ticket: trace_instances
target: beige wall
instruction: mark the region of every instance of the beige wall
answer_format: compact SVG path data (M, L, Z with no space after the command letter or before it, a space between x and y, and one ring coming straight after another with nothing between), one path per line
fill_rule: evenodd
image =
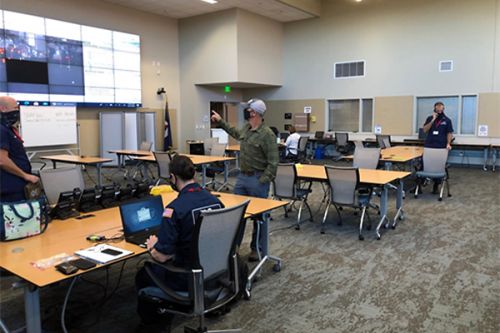
M323 99L309 99L305 100L270 100L266 101L267 109L265 120L268 125L277 127L280 132L284 132L284 124L293 124L293 119L285 120L283 114L288 113L297 114L304 114L304 106L311 106L312 110L310 119L309 132L321 131L325 131L325 105L326 101ZM312 120L313 116L317 120Z
M157 96L156 91L158 87L165 87L169 98L169 107L173 109L180 109L179 66L177 20L171 19L161 16L138 11L96 0L1 0L0 5L2 9L14 11L103 28L137 34L141 36L141 69L142 101L145 108L163 109L164 105L163 98ZM99 155L99 134L98 111L110 111L106 109L97 109L79 108L77 116L80 127L80 141L83 155ZM161 63L159 67L153 66L153 61ZM161 140L156 142L158 147L162 146ZM162 122L162 117L156 117ZM160 138L163 134L158 134Z
M478 121L477 125L488 124L488 137L500 137L500 93L484 93L479 95L478 116Z
M242 10L237 10L237 55L238 73L237 77L238 81L274 85L282 85L283 29L283 24L258 15Z
M495 45L494 62L495 65L494 74L493 86L492 91L500 91L500 0L496 0L496 22L495 29L496 41L494 41Z
M413 112L414 96L397 96L395 97L376 97L374 100L375 111L374 116L374 126L382 126L382 134L389 135L404 135L409 136L413 135Z

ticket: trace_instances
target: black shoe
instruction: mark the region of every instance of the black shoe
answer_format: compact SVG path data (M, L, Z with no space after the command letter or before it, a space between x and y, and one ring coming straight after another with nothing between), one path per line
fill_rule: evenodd
M251 262L255 262L259 261L259 257L256 250L252 250L248 258L248 261Z

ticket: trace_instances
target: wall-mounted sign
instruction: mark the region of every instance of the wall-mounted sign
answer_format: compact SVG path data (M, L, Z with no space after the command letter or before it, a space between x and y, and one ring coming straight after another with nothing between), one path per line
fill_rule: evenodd
M377 134L382 134L382 127L379 125L375 125L374 129L374 133Z
M488 135L488 125L485 125L483 124L478 126L478 136L483 137L487 137Z
M312 112L312 107L310 106L305 106L304 109L304 113L309 114Z

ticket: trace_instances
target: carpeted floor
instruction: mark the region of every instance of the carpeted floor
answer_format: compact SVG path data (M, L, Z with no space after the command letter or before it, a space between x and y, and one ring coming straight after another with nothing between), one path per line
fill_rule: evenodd
M338 227L335 209L331 210L325 235L320 234L320 223L325 205L320 207L322 187L316 183L310 199L314 214L314 222L304 222L300 231L293 229L296 212L285 218L282 209L273 213L270 242L271 253L283 259L282 272L274 273L271 264L265 266L261 278L254 284L251 301L240 300L227 315L206 320L210 329L242 328L244 332L444 332L500 332L500 174L474 169L452 168L450 172L452 197L439 202L428 186L417 200L409 193L404 201L406 217L395 230L383 230L382 239L376 240L373 231L365 231L365 241L357 240L357 225L359 217L347 209L343 211L344 224ZM70 332L133 332L139 321L135 311L134 275L141 258L126 261L121 282L113 293L122 264L91 273L76 284L70 299L66 320ZM41 290L41 303L44 329L48 332L60 331L60 310L69 283L62 283ZM22 291L9 289L14 278L6 277L1 279L1 317L10 328L22 326L24 318ZM183 326L189 322L177 317L173 325L173 332L183 332ZM394 215L395 199L392 193L389 206L390 216ZM107 271L109 275L106 301L102 302ZM244 257L249 253L245 243L242 250ZM105 175L110 178L114 170L105 170ZM113 179L121 182L120 175L115 173ZM377 219L376 212L371 212L372 219ZM246 244L250 232L247 228Z

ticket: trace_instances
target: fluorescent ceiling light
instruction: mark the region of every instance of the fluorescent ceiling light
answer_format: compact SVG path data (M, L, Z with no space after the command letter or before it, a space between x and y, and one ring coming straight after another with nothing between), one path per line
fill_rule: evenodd
M201 1L211 4L215 4L219 1L217 0L201 0Z

